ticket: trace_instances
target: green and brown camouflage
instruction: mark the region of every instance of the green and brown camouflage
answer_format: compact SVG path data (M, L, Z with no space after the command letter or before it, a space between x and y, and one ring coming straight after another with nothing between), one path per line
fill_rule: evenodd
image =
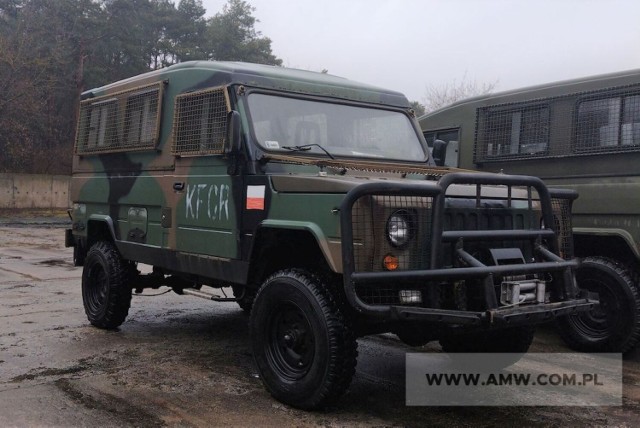
M127 271L125 287L137 289L167 285L179 293L222 299L201 290L202 285L216 288L231 287L242 306L248 308L256 294L257 315L252 311L252 329L259 331L275 292L294 283L311 290L323 309L337 305L331 312L341 320L338 330L363 334L392 331L408 342L437 340L471 332L475 334L528 327L563 314L590 310L595 303L579 295L572 274L578 263L572 257L570 212L575 193L549 190L538 178L481 173L435 166L406 97L401 94L321 73L242 63L187 62L87 91L82 96L74 154L71 193L72 229L67 232L67 244L73 247L77 264L85 263L83 286L86 312L94 325L110 328L123 321L127 304L103 291L118 286L120 271ZM297 328L286 333L280 347L301 358L316 341L303 343ZM276 397L304 409L320 406L330 394L326 391L303 402L289 401L266 376L265 384ZM102 275L95 270L103 260L116 260L126 268ZM304 376L282 356L285 378ZM493 350L522 351L521 347L488 340ZM152 274L144 275L131 268L136 262L153 266ZM355 359L355 340L353 347L340 348L345 360ZM348 380L326 390L337 396L348 384ZM530 334L523 329L523 341L530 343ZM351 366L342 375L350 378ZM92 291L94 282L101 291Z
M603 338L608 337L619 341L614 351L629 351L640 338L640 207L640 70L630 70L522 88L462 100L423 116L418 120L429 144L438 139L447 142L443 164L454 167L469 168L490 172L533 175L540 177L550 186L576 190L581 195L573 206L573 231L576 256L598 265L600 271L606 271L612 283L631 284L613 288L628 290L620 295L620 301L611 303L609 311L626 318L607 328L600 320L590 319L576 327L584 338L592 344L591 350L602 350ZM585 343L579 349L587 349Z

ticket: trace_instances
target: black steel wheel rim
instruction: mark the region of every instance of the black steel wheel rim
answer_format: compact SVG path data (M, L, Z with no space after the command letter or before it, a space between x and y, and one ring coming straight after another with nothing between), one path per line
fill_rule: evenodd
M601 281L592 280L583 286L585 289L590 290L590 297L595 294L600 303L591 311L576 315L570 316L575 329L582 335L590 337L594 339L605 339L611 335L611 327L610 322L619 310L616 297Z
M267 325L266 355L270 365L282 378L293 381L303 378L309 371L313 363L315 352L315 336L310 322L303 310L292 302L287 302L271 310Z
M107 301L108 297L108 289L109 287L108 276L104 269L99 265L95 265L91 267L87 276L87 285L86 290L87 304L92 314L99 313L102 309Z

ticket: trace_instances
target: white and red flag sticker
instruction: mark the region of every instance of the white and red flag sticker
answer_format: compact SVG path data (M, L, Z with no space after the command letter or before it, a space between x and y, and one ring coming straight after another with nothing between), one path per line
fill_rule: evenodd
M265 210L265 185L251 185L247 186L246 209L249 210Z

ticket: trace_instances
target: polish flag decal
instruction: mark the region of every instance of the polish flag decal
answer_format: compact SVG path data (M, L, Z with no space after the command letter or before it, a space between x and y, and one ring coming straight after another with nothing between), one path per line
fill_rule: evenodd
M249 210L265 210L265 185L258 185L256 186L247 186L246 209Z

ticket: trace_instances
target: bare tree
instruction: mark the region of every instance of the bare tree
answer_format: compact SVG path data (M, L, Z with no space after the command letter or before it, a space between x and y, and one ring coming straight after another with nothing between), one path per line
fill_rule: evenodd
M475 79L471 81L465 73L460 81L455 79L451 82L443 85L427 85L422 103L427 113L449 105L456 101L475 96L484 95L492 93L498 84L498 80L488 83L478 83Z

